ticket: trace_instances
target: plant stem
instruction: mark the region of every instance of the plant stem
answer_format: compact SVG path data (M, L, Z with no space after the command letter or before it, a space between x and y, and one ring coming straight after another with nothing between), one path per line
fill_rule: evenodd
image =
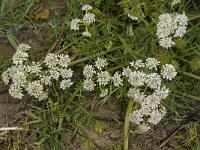
M124 150L128 150L128 140L129 130L130 118L130 114L132 110L134 102L131 98L128 103L127 109L126 112L125 120L124 129Z
M200 77L195 75L191 73L186 72L182 72L183 75L190 77L195 79L200 80Z
M183 96L179 96L183 98L184 98L184 97L198 101L200 101L200 97L199 97L189 94L178 91L175 92L179 94Z
M68 100L71 105L72 100L77 96L78 92L80 92L80 91L82 87L81 83L79 83L79 84L72 95L69 99L70 100ZM64 117L63 117L67 110L68 106L69 105L65 105L65 106L62 113L62 117L60 119L59 117L59 122L58 129L61 129L64 119Z
M101 52L93 55L82 58L75 61L69 63L69 66L75 65L76 64L81 63L90 59L94 58L98 56L103 55L108 53L119 49L123 47L122 45L118 45L120 46L113 47L113 48L106 51Z

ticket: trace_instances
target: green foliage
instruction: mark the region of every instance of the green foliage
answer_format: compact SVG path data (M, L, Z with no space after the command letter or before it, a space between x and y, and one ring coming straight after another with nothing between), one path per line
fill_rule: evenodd
M118 90L110 86L111 94L103 99L99 98L99 102L93 102L95 96L90 96L84 97L85 92L82 89L81 83L82 77L78 78L82 72L81 68L94 60L98 56L106 57L110 63L112 69L109 71L119 70L128 65L130 61L138 59L144 59L148 57L155 57L163 63L171 63L175 66L179 73L176 79L171 83L167 83L170 88L171 94L169 98L164 102L169 111L164 121L171 123L175 117L178 121L184 119L199 108L200 82L199 78L200 74L200 31L199 14L200 6L198 1L192 0L189 1L183 0L180 5L173 7L170 6L171 1L155 0L82 0L60 1L62 6L58 6L54 10L54 6L58 5L58 1L46 0L30 0L22 1L14 6L9 5L8 0L3 0L0 7L0 36L15 48L17 41L29 43L36 47L31 52L31 58L41 59L46 53L52 51L56 53L69 53L72 59L72 69L77 70L74 79L76 84L71 91L60 91L58 87L60 83L55 83L50 90L52 94L47 101L39 102L30 99L26 100L28 107L23 115L27 117L23 121L23 125L30 129L30 133L23 133L27 136L34 135L36 140L29 144L36 148L42 148L46 145L50 145L50 149L66 149L67 146L61 140L62 135L69 132L72 139L77 132L79 135L83 128L87 128L91 130L95 130L100 133L104 131L104 126L96 119L97 113L91 111L91 107L97 108L101 105L106 105L108 101L112 99L112 96L116 96L119 104L123 109L127 104L126 93L127 85ZM156 25L160 14L168 12L169 13L175 12L182 13L183 11L188 15L190 20L187 32L183 39L176 39L176 46L167 50L158 46L158 40L156 34ZM89 4L95 7L92 11L97 16L96 21L89 29L92 34L92 38L86 38L82 36L80 32L70 30L70 21L74 18L84 17L81 8L84 4ZM172 142L167 145L175 149L200 149L199 138L199 123L195 122L185 129L186 134L182 133L175 137L175 143ZM50 11L50 16L49 20L36 20L34 16L33 9L38 4L44 4ZM27 139L19 131L13 138L13 147L20 149L25 145ZM127 16L126 11L130 9L132 14L136 14L139 18L139 22L132 21ZM3 70L10 65L9 60L0 59L0 69ZM92 140L82 135L86 139L85 146L91 149L96 146ZM111 150L118 150L122 149L121 144L109 146ZM133 36L127 35L127 25L132 27ZM33 34L27 37L24 27L30 28Z

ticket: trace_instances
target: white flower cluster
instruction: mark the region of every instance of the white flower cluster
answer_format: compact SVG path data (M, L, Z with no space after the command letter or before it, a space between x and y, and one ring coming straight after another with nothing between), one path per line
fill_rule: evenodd
M130 117L130 121L138 125L139 132L145 132L150 129L150 124L155 125L159 123L166 113L165 107L161 103L162 100L166 99L169 93L169 89L164 85L165 80L170 80L174 79L177 73L173 65L170 64L160 65L160 61L154 58L148 58L144 61L140 59L129 63L131 65L123 69L122 73L116 71L112 76L106 69L108 65L106 58L97 58L95 65L85 65L83 72L84 77L83 86L86 91L90 91L94 90L96 85L99 85L101 92L100 97L104 97L109 93L108 88L104 88L111 84L115 87L119 87L124 85L122 81L127 81L130 85L127 94L127 96L132 98L139 106L139 108L131 113Z
M138 16L142 17L146 17L145 16L142 9L142 5L143 5L145 4L141 2L141 3L138 1L132 1L131 4L133 5L129 5L129 9L127 10L126 11L127 16L132 20L134 21L138 21L139 23L139 19Z
M83 70L84 79L83 84L83 88L87 91L93 91L96 85L98 85L101 91L100 97L105 97L109 92L108 86L111 84L117 88L124 85L123 82L125 79L130 85L129 90L128 88L127 96L132 98L139 105L139 109L132 112L130 116L130 121L138 125L139 125L138 129L144 132L150 129L150 124L158 124L166 113L165 107L161 103L162 100L166 99L169 93L169 89L163 85L164 80L171 80L175 77L177 73L173 65L171 64L160 65L160 61L154 58L148 58L144 61L140 59L129 63L131 65L123 69L122 74L118 71L114 72L112 76L106 69L108 65L106 58L97 58L96 62L92 65L86 65ZM58 55L50 53L45 57L44 62L39 63L37 62L28 62L28 54L27 52L31 47L25 44L20 44L16 52L13 57L13 61L14 65L9 68L2 74L2 78L5 84L9 84L11 79L12 82L10 86L9 92L12 97L20 99L25 95L23 93L26 91L29 95L34 97L40 100L44 100L48 98L48 86L52 86L51 85L53 81L59 81L61 90L65 90L73 84L71 78L73 75L73 71L68 67L70 60L69 56L62 54ZM41 67L45 65L45 69Z
M173 0L171 4L172 8L173 7L178 4L181 3L181 0Z
M87 65L84 67L83 74L86 79L84 81L83 86L85 90L90 91L94 90L94 89L96 85L92 79L94 74L96 74L96 72L94 66L90 65Z
M90 91L94 90L94 89L96 85L95 80L94 82L94 78L97 78L97 81L96 81L99 85L100 86L104 86L108 85L108 84L110 80L110 76L108 72L103 70L107 64L108 64L106 59L102 58L100 58L98 57L96 61L94 66L92 65L87 65L84 67L83 74L85 78L83 85L84 89L88 91ZM100 95L103 97L103 95L106 96L108 92L104 92L107 90L105 90L104 89L103 94Z
M157 33L156 33L160 41L159 40L159 45L167 49L175 45L175 41L174 43L173 38L182 38L186 32L186 30L188 23L188 17L184 14L186 13L178 14L171 14L168 13L160 15L158 24L157 25Z
M85 31L82 32L82 35L86 37L91 37L91 33L88 31L88 27L91 23L95 22L95 15L92 13L88 11L92 10L92 6L88 5L84 5L82 8L83 11L85 11L85 15L84 15L83 19L80 19L76 18L72 20L70 26L71 30L79 30L79 27L80 23L84 23L83 24L85 27Z
M166 64L162 66L160 66L160 62L154 58L147 58L144 63L142 60L137 60L133 62L130 63L131 67L127 66L129 67L123 69L122 75L125 76L130 84L130 87L127 95L140 105L140 108L132 112L130 116L130 121L138 125L138 127L141 132L146 132L149 128L150 130L150 124L154 124L155 125L159 123L165 114L166 112L165 107L161 104L161 100L162 100L166 99L169 93L169 89L167 88L163 85L164 79L171 80L175 77L177 73L173 65L169 64ZM160 70L160 73L157 71Z
M86 6L85 4L82 8L83 11L87 11L92 10L92 6L86 4Z
M4 72L2 74L2 79L3 81L7 86L10 82L11 84L9 89L9 93L12 97L17 98L21 100L24 95L25 90L30 96L34 96L36 98L40 100L44 100L48 98L48 86L52 84L53 80L57 80L61 79L62 81L60 83L60 88L64 90L69 87L73 84L70 78L72 77L73 73L72 69L68 69L68 64L70 61L69 57L70 56L61 54L59 55L51 54L51 53L47 55L44 61L48 69L44 69L41 65L43 62L39 63L33 62L29 62L28 59L28 55L27 51L31 48L29 45L21 43L18 47L16 52L13 57L13 65Z
M139 17L132 15L130 12L127 14L130 19L136 21L140 20L137 18Z
M84 78L83 86L85 90L90 91L94 90L94 89L97 83L100 87L101 91L100 97L104 97L109 93L108 88L105 88L111 81L115 87L119 87L119 86L123 85L123 81L119 72L115 72L115 73L112 77L109 72L105 70L105 68L108 64L106 59L104 58L100 58L98 57L96 61L94 66L92 65L86 65L84 68L83 73L85 80ZM95 80L96 78L96 82Z

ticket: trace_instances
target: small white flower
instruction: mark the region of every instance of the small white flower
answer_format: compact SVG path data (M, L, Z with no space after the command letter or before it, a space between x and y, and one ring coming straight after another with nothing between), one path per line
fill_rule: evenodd
M84 5L82 8L83 11L87 11L92 9L92 6L88 5Z
M160 41L159 40L159 45L166 48L167 49L175 45L175 43L172 38L177 37L183 37L186 32L186 28L188 24L188 17L184 14L186 13L180 14L169 14L168 13L160 15L158 24L157 25L157 33L156 33Z
M154 58L147 58L145 63L146 67L150 69L154 69L157 70L157 67L160 63L160 61L159 61Z
M52 84L51 80L51 76L47 75L40 75L40 82L45 85L51 85Z
M165 13L167 14L163 14L159 16L159 21L157 25L157 33L156 33L159 38L162 39L167 37L172 33L174 32L175 28L172 16L171 14Z
M7 70L3 72L2 75L2 79L5 85L8 85L10 78L9 70Z
M79 23L82 22L80 19L76 18L72 20L70 24L71 31L72 30L79 30Z
M40 93L38 100L39 98L39 101L46 100L48 97L48 92L46 92L42 91L44 92Z
M123 80L121 78L121 73L120 75L117 71L112 78L113 83L115 87L120 87L118 86L123 85Z
M174 44L175 46L175 42L171 40L173 39L170 37L165 37L167 38L160 39L159 43L160 45L161 46L166 48L167 49L173 46Z
M98 77L97 83L98 81L99 85L103 85L104 86L108 84L111 78L108 72L106 71L102 71L99 73L97 73L97 79Z
M91 33L87 31L83 31L85 32L82 32L82 35L85 37L91 37Z
M122 75L126 77L129 77L132 71L129 67L129 66L125 68L123 68L123 70Z
M12 81L15 85L17 85L22 86L22 87L26 85L27 84L27 80L26 77L27 79L27 74L23 71L18 70L15 75L14 73L12 77L11 75Z
M52 68L52 70L51 68L49 72L50 74L50 78L57 80L59 79L60 74L60 70L57 68Z
M129 25L128 27L127 25L127 29L126 34L130 36L133 36L134 35L133 30L133 26Z
M70 87L73 83L72 81L71 83L71 79L65 79L61 81L60 84L60 88L63 90L65 90Z
M29 82L27 88L26 89L28 93L30 96L34 96L35 98L39 98L43 92L43 85L39 82L41 81L31 81L33 82Z
M141 90L135 88L133 89L134 88L130 88L127 95L128 96L133 98L133 100L141 104L144 100L144 98L147 96L143 93L139 91Z
M179 28L181 26L187 26L188 24L189 19L188 18L185 13L184 11L182 14L175 14L173 18L174 22L177 24L177 28Z
M166 99L169 94L169 89L164 86L159 89L156 89L154 94L160 98L158 99L162 99L160 100L165 99Z
M14 53L12 60L13 58L13 63L16 65L18 65L21 64L19 65L24 64L22 63L28 59L28 54L26 52L22 51L16 51L15 55Z
M16 65L18 66L14 65L9 68L8 69L11 79L13 76L17 76L15 75L19 73L17 72L27 72L24 70L26 70L24 65Z
M161 73L163 77L164 78L168 80L172 80L176 75L177 73L173 65L169 64L164 64L166 65L163 65L161 72Z
M101 91L100 97L104 97L108 95L108 89L107 88L102 90Z
M56 66L58 61L58 59L56 55L51 53L49 53L46 57L44 61L48 67L48 68L52 68Z
M128 17L133 20L136 21L138 21L139 20L137 16L135 16L130 13L128 13Z
M186 30L188 23L189 19L188 18L183 11L183 14L176 14L173 19L174 19L175 24L176 22L177 27L175 31L174 37L178 37L182 38L186 32Z
M160 122L163 117L162 113L160 111L156 109L157 110L153 110L150 114L150 118L148 120L149 123L156 125Z
M27 70L26 66L20 65L16 65L18 66L13 66L9 68L8 69L9 75L12 80L12 82L16 85L21 86L23 87L27 82L26 77L27 79L27 75L28 75L26 70Z
M166 113L166 108L162 105L161 100L166 99L169 94L169 89L162 85L162 80L161 76L166 79L170 80L176 76L176 72L174 66L169 64L164 65L161 70L160 74L157 73L152 71L157 71L157 67L159 67L160 63L159 61L154 58L147 58L145 62L144 64L141 59L140 60L133 62L130 63L131 65L136 71L132 71L129 67L125 68L124 68L122 73L123 75L128 77L128 81L131 85L131 86L128 91L127 96L131 97L135 102L137 102L140 107L135 111L133 111L130 115L130 121L138 125L138 128L141 128L141 132L145 132L149 130L150 129L149 124L154 124L155 125L159 123ZM143 67L144 67L144 71L148 71L146 72L139 71L136 69ZM155 70L150 70L150 69L154 69Z
M152 106L152 103L148 101L144 101L141 103L141 108L140 109L143 115L145 115L145 116L149 116L149 113L151 113L152 112L152 107L151 106ZM156 105L156 106L158 106ZM146 99L145 99L146 100ZM157 107L156 108L157 108Z
M61 54L59 55L58 56L58 60L57 58L58 64L62 67L68 67L68 63L71 61L68 55L65 55Z
M140 68L145 67L145 65L141 59L134 61L129 64L136 69Z
M83 22L87 24L88 25L94 22L95 22L95 15L92 13L89 13L85 14L83 18Z
M173 0L171 4L172 8L173 7L179 3L181 3L181 0Z
M144 98L144 100L141 104L141 108L143 111L145 115L149 115L150 112L153 112L151 111L157 109L160 105L160 100L161 102L160 96L159 98L156 94L152 93L154 94L148 95L148 96Z
M22 43L18 45L20 46L17 47L17 51L23 51L23 52L27 51L31 49L31 48L32 47L27 44Z
M130 120L131 122L139 125L139 123L140 125L142 121L143 123L143 114L141 110L140 109L138 110L133 111L130 115Z
M134 71L135 72L131 72L129 75L128 82L132 85L137 87L138 86L143 86L145 82L146 78L146 74L144 72L138 71Z
M32 62L32 65L31 66L27 66L27 70L28 72L37 74L40 73L42 68L39 63Z
M178 37L182 38L186 32L186 28L188 28L184 26L180 26L175 32L174 37Z
M149 129L150 131L150 126L146 124L143 123L143 124L138 125L137 129L139 133L143 133L148 131Z
M161 84L161 79L159 74L155 73L150 73L152 74L148 74L146 77L146 78L145 82L147 83L147 86L153 89L155 89L160 88Z
M90 79L85 79L83 83L83 86L85 90L89 91L93 91L96 85L92 80L93 79L88 78Z
M95 71L93 66L91 65L87 65L84 67L83 74L85 78L92 78L95 73L96 75L96 71Z
M71 78L73 74L73 71L70 69L62 69L60 73L62 77L63 78L67 78L65 79L70 78Z
M13 97L19 99L23 99L21 98L25 95L22 94L22 88L21 87L14 84L11 84L9 90L9 94Z
M108 66L107 60L105 58L101 58L97 57L97 61L95 63L95 67L100 70L102 70L107 64Z

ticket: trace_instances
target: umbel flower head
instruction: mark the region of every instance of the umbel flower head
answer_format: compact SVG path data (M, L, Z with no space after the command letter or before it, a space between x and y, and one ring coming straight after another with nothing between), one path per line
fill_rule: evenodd
M50 86L54 80L58 80L61 79L60 86L61 90L65 90L70 87L73 83L70 78L72 77L73 73L73 72L69 67L68 69L68 64L70 60L69 56L67 55L62 54L58 55L50 53L46 56L43 62L32 62L28 59L28 55L27 51L31 48L29 45L21 43L17 48L17 50L13 57L13 65L4 72L2 74L2 78L3 82L7 85L11 83L10 87L9 92L11 96L18 99L22 99L24 95L25 91L26 92L31 96L37 98L35 99L44 100L48 98L48 86ZM43 69L41 64L46 64L47 68Z
M181 3L181 0L172 0L171 6L173 7L178 4Z
M82 8L83 11L87 11L92 10L92 6L88 5L84 5Z
M167 49L175 45L174 38L182 38L186 32L186 30L188 23L188 17L184 14L186 13L178 14L172 14L166 13L159 16L159 21L157 25L157 33L156 33L160 41L159 40L159 45Z
M100 97L106 97L109 93L109 86L113 84L113 87L118 88L123 87L127 82L129 88L127 92L127 96L137 103L139 105L138 109L134 110L130 115L130 121L138 126L138 131L145 132L149 130L151 124L155 125L159 123L166 113L166 108L162 105L161 101L167 98L169 94L170 90L165 86L165 83L174 79L177 73L173 65L171 64L167 64L161 65L161 62L154 58L148 58L144 61L140 59L130 62L130 66L124 68L122 72L117 71L112 74L108 71L109 69L109 64L105 58L100 58L98 57L96 61L94 66L92 65L86 65L83 70L84 79L83 84L83 88L87 91L92 91L96 88L100 88Z
M79 27L81 23L83 23L81 24L85 27L85 31L82 32L82 36L87 37L91 37L92 35L89 31L88 29L89 25L90 25L96 21L95 16L96 15L89 11L93 10L92 9L92 6L88 5L84 5L82 8L82 9L85 13L83 17L83 19L77 19L79 18L72 19L71 23L70 24L70 29L73 30L79 30Z
M138 17L133 15L130 13L128 13L128 17L132 19L133 20L138 21Z
M95 22L95 15L92 13L88 13L84 15L83 19L83 23L87 23L85 24L89 25L94 22Z
M94 89L96 85L96 84L93 80L94 74L97 78L97 81L96 82L101 86L103 86L108 85L111 79L110 74L109 76L109 72L105 71L104 70L106 65L108 65L107 61L106 59L97 57L97 59L94 66L92 65L86 65L83 70L83 74L85 79L84 78L83 86L86 91L90 91L94 90Z
M108 88L111 84L115 87L119 87L123 85L123 80L121 77L121 73L117 72L114 73L113 76L107 70L108 63L106 58L101 58L97 57L96 62L95 60L94 65L86 65L83 70L83 74L85 79L84 78L83 84L83 88L87 91L91 91L95 90L95 87L98 86L99 88L100 93L100 97L104 97L108 95L109 94L109 90Z
M72 20L70 26L71 30L79 30L79 23L83 22L79 19L77 18L76 18Z
M154 58L147 58L145 61L139 60L134 61L130 63L131 67L127 67L123 69L122 75L127 79L130 85L127 95L129 97L133 100L140 106L139 109L133 111L130 116L130 121L138 125L138 130L141 132L145 132L150 129L150 124L151 124L155 125L159 123L166 113L166 109L165 108L161 103L162 100L166 99L169 93L169 89L164 85L165 80L171 80L175 77L177 73L173 65L170 64L160 65L160 61L159 61Z

